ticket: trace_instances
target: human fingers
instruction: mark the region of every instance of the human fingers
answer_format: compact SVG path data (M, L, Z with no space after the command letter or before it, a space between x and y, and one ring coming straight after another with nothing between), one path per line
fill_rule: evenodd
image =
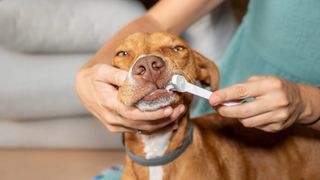
M177 106L174 110L172 114L170 115L170 119L174 121L176 120L184 114L186 109L185 105L181 104Z
M110 84L118 86L121 86L125 80L127 76L127 72L123 70L116 68L110 65L104 64L98 64L93 67L94 75L96 81Z
M252 128L252 127L260 129L269 132L275 132L279 131L288 127L294 122L294 118L296 118L296 116L291 114L286 108L282 108L277 110L268 112L252 117L248 118L240 119L240 121L243 125L243 126Z
M106 111L107 115L111 111L117 114L117 118L112 118L119 124L127 126L133 128L140 128L142 127L137 127L140 121L143 124L148 126L148 121L155 121L152 123L157 124L158 121L162 122L153 128L148 127L143 129L152 130L157 128L160 126L164 126L160 124L167 124L178 116L180 112L184 111L184 106L182 105L179 106L174 109L170 106L153 111L141 111L138 109L134 107L129 107L125 105L118 100L116 95L109 96L107 93L101 93L102 98L99 101L104 108L100 111ZM132 121L137 121L136 123L132 123ZM126 119L126 121L122 120ZM128 123L129 121L129 124L125 124Z
M125 105L121 102L118 99L116 94L109 96L105 93L101 94L103 101L103 106L116 112L126 119L128 119L140 121L148 120L149 121L161 119L168 117L173 113L173 108L169 106L167 107L161 108L157 110L153 111L140 111L138 108L134 107L129 107Z
M162 119L151 121L143 121L141 120L139 121L128 119L116 114L116 112L109 112L105 113L104 117L99 119L104 119L105 123L109 130L110 129L117 126L124 127L125 127L129 129L133 129L141 131L143 134L147 134L156 131L165 127L172 123L183 113L185 109L183 105L181 105L174 109L173 113L170 117ZM110 127L111 126L112 126L114 127Z
M235 85L232 86L227 88L218 90L213 92L209 99L209 101L212 106L216 106L224 102L235 100L246 99L244 98L255 97L261 95L267 92L266 88L264 88L265 86L265 82L263 81L249 81L251 82L247 82Z
M92 111L95 116L105 125L110 132L125 132L136 133L138 132L144 134L150 134L150 133L163 128L167 126L173 122L169 119L164 119L156 121L158 122L152 121L136 121L124 118L115 112L111 112L108 110L104 109L100 109L100 110L97 114L97 111Z
M169 117L174 111L174 109L170 106L158 109L159 110L149 111L142 111L137 108L133 107L126 107L120 108L124 105L118 105L121 107L116 111L118 111L120 115L124 117L132 120L141 121L154 121L165 118Z
M240 105L232 106L217 106L216 109L219 114L225 117L236 118L247 118L261 114L271 111L277 108L277 104L273 102L275 100L268 98L264 96L258 98L253 101L247 102Z
M182 116L184 115L186 109L184 105L182 104L181 104L174 108L173 112L168 119L167 117L166 120L169 123L167 123L164 125L159 126L153 125L149 130L145 131L147 134L157 132L165 131L173 129L174 130L178 128L178 124L177 120ZM151 123L156 122L154 121L150 121ZM158 121L162 121L164 120L160 120Z
M177 122L176 120L184 114L185 110L185 106L182 104L181 104L174 108L172 113L169 117L162 119L150 121L147 121L149 124L145 123L146 121L144 121L144 124L139 127L134 127L137 129L142 130L142 133L147 134L154 132L161 131L169 129L176 129L177 127ZM138 122L140 121L136 121L134 122Z
M115 89L110 92L110 88L100 88L101 90L99 94L100 98L98 98L99 103L104 107L104 110L106 114L105 116L106 118L111 111L115 113L113 116L108 118L109 124L111 123L115 126L122 126L130 128L137 129L150 132L163 127L167 125L173 121L169 117L173 112L178 111L171 108L173 107L166 107L155 111L145 112L141 111L134 107L130 107L126 106L117 99L117 90ZM110 86L107 84L103 83L102 86ZM147 121L156 121L152 123Z
M172 113L165 112L164 110L164 112L165 116L162 118L158 118L157 116L152 117L152 119L147 119L149 118L145 119L138 119L141 121L155 121L155 124L157 120L165 118L166 119L171 120L169 121L173 121L177 120L177 118L181 116L185 111L185 106L182 104L179 105L173 109L170 106L165 108L169 108L173 110L171 111L172 110L168 111ZM152 113L157 111L151 111L153 112L149 112ZM161 117L161 113L160 112L160 117ZM147 113L146 111L145 113Z
M253 76L249 77L246 81L247 82L251 82L263 80L268 78L270 76Z
M284 126L283 124L279 123L270 123L270 124L257 127L256 128L266 132L275 133L287 128L288 127L290 126Z
M118 133L122 133L127 132L132 133L136 132L136 130L132 128L126 127L122 125L114 123L113 124L110 120L118 119L117 115L111 112L110 112L102 107L92 107L88 110L101 122L102 122L105 127L111 132Z

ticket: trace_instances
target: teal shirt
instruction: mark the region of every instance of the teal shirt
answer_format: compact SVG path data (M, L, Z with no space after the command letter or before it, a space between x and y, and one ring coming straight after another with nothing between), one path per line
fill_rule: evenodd
M272 75L279 76L294 82L302 82L316 86L320 86L320 0L310 0L306 1L300 0L250 0L248 11L235 35L220 61L221 81L220 88L226 87L244 81L251 76L256 75ZM192 116L197 116L206 113L213 112L207 101L202 101L197 105L196 113Z

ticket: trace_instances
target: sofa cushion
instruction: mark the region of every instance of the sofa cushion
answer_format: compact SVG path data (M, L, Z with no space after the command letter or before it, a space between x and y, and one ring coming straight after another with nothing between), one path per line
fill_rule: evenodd
M93 54L75 54L61 55L27 54L17 53L8 51L0 47L0 80L1 84L0 93L0 121L3 119L29 120L60 117L64 117L77 116L87 114L76 93L74 85L76 73L80 68Z
M0 139L0 148L70 148L101 149L99 148L117 149L123 147L120 134L110 133L100 121L90 116L83 116L79 117L71 117L51 119L44 119L37 121L20 121L6 120L4 119L0 120L0 130L1 134Z
M131 0L123 0L119 1L111 0L2 0L0 3L0 43L4 47L23 52L58 53L94 52L121 27L130 21L136 18L144 13L144 8L142 4L137 1Z

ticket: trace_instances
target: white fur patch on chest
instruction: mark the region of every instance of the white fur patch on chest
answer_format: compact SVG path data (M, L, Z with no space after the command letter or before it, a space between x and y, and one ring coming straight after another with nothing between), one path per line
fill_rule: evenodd
M172 131L168 131L170 132L154 134L150 135L142 135L142 140L144 144L144 151L146 155L146 159L154 158L163 156L169 144L172 133ZM163 170L162 166L152 166L154 167L149 167L149 180L162 180L163 174Z

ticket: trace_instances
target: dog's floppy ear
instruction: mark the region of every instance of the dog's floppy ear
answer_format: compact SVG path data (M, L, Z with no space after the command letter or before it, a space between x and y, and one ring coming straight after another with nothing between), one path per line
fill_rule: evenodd
M211 61L203 56L199 53L195 51L193 51L194 56L196 61L195 63L197 64L197 80L198 80L204 85L210 85L212 91L214 91L219 88L218 87L220 79L219 71L216 65Z

